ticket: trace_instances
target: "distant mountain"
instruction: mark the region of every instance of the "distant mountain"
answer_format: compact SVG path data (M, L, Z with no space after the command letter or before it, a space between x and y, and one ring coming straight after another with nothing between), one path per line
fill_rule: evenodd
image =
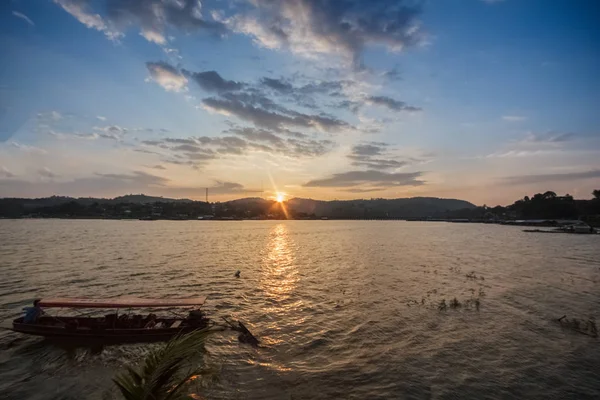
M463 200L426 197L416 197L412 198L384 199L356 200L343 200L325 201L297 198L290 199L287 204L291 210L308 214L314 214L319 217L324 216L335 218L380 218L384 217L395 218L417 218L430 216L440 212L476 208L474 204Z
M274 200L269 200L258 197L247 197L249 198L244 198L232 200L224 202L224 204L227 204L233 206L259 205L265 205L272 204Z
M143 194L130 194L127 195L116 197L112 199L102 198L83 197L77 198L65 196L54 196L43 198L36 198L32 199L24 198L8 198L0 199L0 202L5 203L18 203L25 208L51 207L71 202L75 202L84 205L88 205L96 203L103 204L116 204L120 203L143 204L155 203L159 202L166 203L179 203L192 202L192 200L186 199L176 199L151 196L147 196Z
M189 199L177 199L160 197L148 196L141 194L137 195L131 194L130 195L120 196L108 201L115 203L130 203L141 204L156 203L160 202L165 203L178 203L193 202Z
M473 204L463 200L422 197L413 198L328 201L294 198L281 205L275 201L256 197L238 199L209 205L205 202L149 196L141 194L131 194L110 199L100 198L78 198L59 196L34 199L4 198L0 200L0 217L18 217L27 215L95 217L120 217L128 213L137 217L156 217L156 212L161 216L173 218L183 218L211 213L219 217L256 218L277 218L281 217L308 218L323 217L345 219L395 218L402 219L432 217L458 210L467 210L475 208ZM156 203L164 203L158 210L147 206Z

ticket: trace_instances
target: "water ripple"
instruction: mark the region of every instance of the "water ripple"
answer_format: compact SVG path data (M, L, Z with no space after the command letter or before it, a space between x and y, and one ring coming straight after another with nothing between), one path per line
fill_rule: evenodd
M265 345L258 350L239 344L235 335L215 336L209 344L209 362L220 369L220 380L202 391L210 399L312 399L463 398L467 399L542 398L578 399L599 397L600 347L597 340L562 329L555 319L565 314L579 318L600 317L600 244L598 238L572 235L530 235L514 227L461 224L358 221L264 221L236 223L204 222L151 222L40 220L1 220L0 229L0 299L2 320L14 318L33 298L48 296L176 296L209 295L208 312L242 319ZM7 399L118 398L110 378L123 365L141 360L154 345L109 346L99 353L84 349L67 351L38 339L0 330L0 390ZM475 295L481 299L481 310L465 307L438 312L439 301L456 298L464 304ZM239 269L243 275L237 280L232 274Z

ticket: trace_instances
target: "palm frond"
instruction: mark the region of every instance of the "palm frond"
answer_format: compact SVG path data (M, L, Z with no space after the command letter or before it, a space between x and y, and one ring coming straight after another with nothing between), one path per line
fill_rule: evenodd
M186 385L194 376L203 375L207 372L200 368L191 368L188 362L196 356L206 352L204 345L207 337L212 331L205 329L174 338L163 347L150 352L145 358L140 368L136 369L128 367L126 371L117 375L113 380L126 400L174 400L184 398L182 392ZM182 371L188 366L188 371Z

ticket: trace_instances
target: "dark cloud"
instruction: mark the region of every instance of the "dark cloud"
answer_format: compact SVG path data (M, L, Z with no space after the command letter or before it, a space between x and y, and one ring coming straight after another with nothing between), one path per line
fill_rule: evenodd
M323 155L327 153L333 149L335 145L334 141L326 140L307 140L287 139L287 144L291 149L291 153L296 156L301 156L314 157Z
M282 79L276 79L265 77L261 79L261 84L269 88L281 93L291 93L294 89L292 84Z
M192 161L197 162L213 160L214 159L218 157L213 153L205 153L207 152L200 153L196 152L193 152L189 153L184 153L187 158Z
M330 151L334 147L335 143L329 140L315 140L307 139L306 135L300 133L287 130L271 131L263 129L248 127L235 127L226 131L226 133L232 133L243 137L248 141L251 148L272 153L279 153L290 156L297 157L312 157L322 155ZM289 136L287 139L281 136Z
M402 79L400 71L395 67L390 70L383 73L383 76L384 78L389 80L390 81L398 81Z
M232 136L210 137L203 136L197 139L203 144L213 146L215 149L215 151L221 154L242 154L244 150L248 148L248 143L244 140L238 137Z
M325 81L313 82L306 84L302 86L297 89L298 92L304 94L327 94L336 96L339 95L338 91L342 90L345 85L349 86L353 84L351 81L342 81L335 80L331 81Z
M215 185L209 187L209 193L214 194L221 194L238 193L246 191L243 185L238 183L222 181L215 181Z
M344 189L345 192L356 193L365 193L379 191L385 190L388 188L382 187L373 187L371 188L364 188L366 189L358 188L354 188Z
M384 146L377 145L371 144L358 144L360 145L356 145L352 148L352 152L354 155L363 156L367 156L380 155L383 151L384 150Z
M109 133L120 134L124 134L128 132L128 129L126 128L115 125L109 125L111 126L99 127L94 127L95 130L98 130L103 131Z
M98 137L117 141L121 141L122 139L123 138L119 135L114 133L100 133L99 132Z
M148 149L136 148L138 149L133 149L133 151L145 154L148 154L161 155L161 153L153 151L147 150Z
M342 88L342 81L323 81L312 83L296 88L282 80L263 78L260 82L258 87L244 83L224 79L215 71L197 73L184 70L182 73L168 64L161 62L157 63L146 63L153 79L167 90L177 91L186 90L187 78L194 79L205 91L217 93L219 96L202 99L202 102L206 109L228 115L233 115L238 118L252 122L259 127L282 130L286 126L295 126L327 131L338 131L345 128L352 128L349 124L333 116L324 113L310 114L299 112L278 104L266 95L265 88L273 89L279 94L288 93L288 100L298 105L310 108L317 108L316 104L311 95L317 93L325 93Z
M241 102L245 104L248 104L262 108L269 111L276 111L286 113L288 110L284 107L276 103L258 90L250 89L244 92L230 93L225 93L221 95L222 98L233 102Z
M417 186L425 184L422 180L417 180L422 174L421 172L403 173L388 173L375 170L369 170L365 171L351 171L334 174L330 177L321 179L312 180L304 184L305 187L350 187L362 185L371 185L377 187L410 186Z
M270 90L276 94L282 96L286 100L299 106L311 109L315 109L319 108L315 96L327 95L333 97L338 97L342 96L341 91L344 85L349 86L353 84L351 81L324 81L312 82L302 85L296 85L292 84L291 80L282 78L278 79L263 77L259 84L262 89Z
M305 134L300 132L292 131L288 129L278 129L277 132L283 134L283 135L299 139L307 138L309 136Z
M189 78L193 80L205 91L210 92L220 93L239 90L244 87L244 83L224 79L215 71L195 72L191 72L184 69L183 68L182 73Z
M168 159L164 159L163 162L171 164L188 166L194 169L199 170L200 166L198 161L186 160Z
M150 166L149 167L149 168L161 170L166 170L166 169L163 165L157 164L158 165Z
M570 181L596 178L600 178L600 169L587 171L567 173L548 174L528 175L514 176L503 178L503 182L510 184L533 184L555 182Z
M239 15L225 21L231 28L238 32L250 35L263 46L270 48L286 47L299 54L322 53L342 53L352 58L357 66L361 65L360 54L366 45L383 45L394 51L423 42L424 36L419 27L417 19L420 13L419 2L411 0L387 0L367 1L345 0L328 1L316 0L253 0L252 4L256 7L252 15Z
M236 7L243 12L226 18L223 12L204 8L206 3L196 0L55 0L63 9L89 28L102 32L112 40L119 40L130 27L139 27L140 34L147 40L164 46L168 44L167 32L171 29L187 32L201 31L221 36L230 30L253 37L256 42L268 48L288 48L297 54L342 54L351 58L356 66L361 66L360 56L364 47L368 45L380 45L392 50L398 50L424 42L425 36L419 26L420 0L386 0L368 1L346 0L327 1L317 0L254 0L248 1L254 8Z
M183 144L194 145L199 143L194 139L192 138L166 138L165 137L164 142L168 143ZM153 141L156 143L160 143L160 141ZM151 141L147 141L145 142L149 142Z
M232 194L233 195L242 196L248 193L254 193L263 192L260 190L255 190L244 187L243 185L235 182L218 180L214 180L211 185L200 187L189 187L169 188L169 194L171 195L175 194L181 196L204 199L206 189L208 189L209 196L216 195Z
M388 145L387 143L379 142L369 142L365 144L360 144L353 146L352 151L348 158L352 160L351 164L354 166L364 167L370 169L380 170L395 169L403 167L409 164L407 161L399 161L388 154L386 154Z
M199 147L194 145L188 144L183 144L173 147L171 147L171 150L178 151L190 152L195 153L200 152L202 149Z
M201 8L201 2L197 0L179 0L175 1L153 0L107 0L107 10L109 18L117 27L125 27L129 25L136 24L140 26L142 35L147 39L162 44L160 37L164 37L165 29L169 26L188 32L201 29L213 33L221 33L225 31L224 26L219 22L207 20L202 16L206 15Z
M117 174L97 173L95 174L97 177L104 178L126 182L134 182L140 184L149 185L162 186L168 183L169 181L168 179L150 174L142 171L135 171L130 174Z
M262 151L273 154L281 154L292 157L313 157L325 154L333 149L335 145L334 141L310 139L306 134L285 129L272 130L252 127L241 127L230 123L231 128L223 132L224 136L212 137L205 136L186 138L166 138L162 140L143 141L142 144L157 147L166 150L162 155L169 157L164 161L180 165L191 165L198 167L208 161L227 155L243 155L253 151Z
M363 102L356 101L350 100L345 100L335 103L331 104L330 106L334 108L345 109L350 111L355 114L359 111L363 104Z
M249 121L260 127L276 129L286 126L295 126L307 128L313 128L326 131L338 131L345 128L351 127L345 122L333 117L318 115L310 115L286 109L282 107L278 107L279 112L270 111L251 103L233 99L208 98L203 100L204 106L210 110L236 116L241 119Z
M258 129L247 127L242 128L233 128L227 131L228 132L241 136L250 141L265 142L275 146L281 146L285 145L284 140L270 131L263 129Z
M403 167L409 164L407 161L400 161L392 159L371 158L354 156L348 156L353 160L351 164L355 166L365 167L371 169L383 170L390 169L395 169Z
M397 112L401 111L414 112L422 111L422 109L418 107L408 105L402 101L396 100L386 96L368 96L358 100L344 100L330 104L330 107L348 110L355 114L366 104L376 105L385 107L393 111Z
M412 112L421 111L421 108L407 105L405 102L400 101L384 96L370 96L365 100L372 104L384 106L388 108L393 111L407 111Z

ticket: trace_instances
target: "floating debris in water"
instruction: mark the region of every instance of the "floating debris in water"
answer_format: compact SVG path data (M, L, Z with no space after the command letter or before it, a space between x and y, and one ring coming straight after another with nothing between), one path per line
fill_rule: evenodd
M442 299L438 306L438 310L442 311L446 311L447 309L447 305L445 299Z
M570 329L579 333L590 336L595 338L598 337L598 330L594 319L596 318L592 317L586 321L575 318L569 320L565 314L557 320L562 326Z
M241 271L239 270L237 270L234 275L236 278L239 278L241 274Z
M458 301L456 297L450 302L450 308L455 309L459 308L461 307L461 303Z

